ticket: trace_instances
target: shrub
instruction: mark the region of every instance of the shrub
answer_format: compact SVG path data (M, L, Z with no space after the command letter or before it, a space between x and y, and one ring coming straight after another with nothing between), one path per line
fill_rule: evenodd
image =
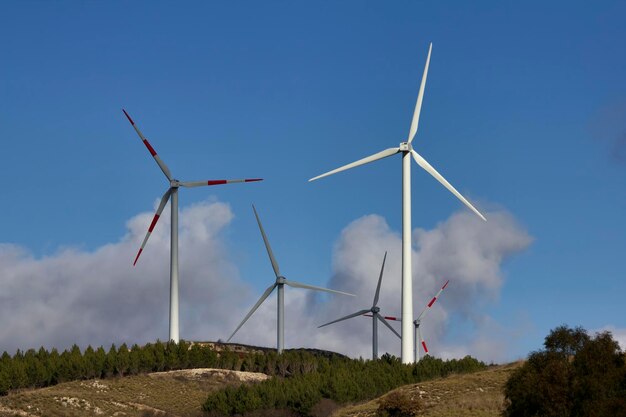
M398 391L394 391L379 400L378 403L377 415L381 417L410 417L417 416L423 406L421 402L418 398L412 398L406 393Z
M533 416L560 417L626 416L626 358L609 332L597 334L593 339L580 327L573 329L563 325L552 331L545 339L544 350L531 353L526 363L511 375L505 386L506 408L502 414L506 417L529 417Z

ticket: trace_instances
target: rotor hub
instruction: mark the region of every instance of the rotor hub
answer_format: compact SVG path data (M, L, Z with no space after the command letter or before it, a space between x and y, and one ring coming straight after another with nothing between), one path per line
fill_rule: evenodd
M170 181L170 187L173 188L179 188L180 184L179 180L173 179L171 180Z
M276 278L276 284L285 284L286 280L286 278L282 276L280 276Z
M401 142L399 146L399 150L402 152L410 152L412 149L412 145L408 142Z
M371 311L376 314L377 313L381 310L380 309L379 307L372 307Z

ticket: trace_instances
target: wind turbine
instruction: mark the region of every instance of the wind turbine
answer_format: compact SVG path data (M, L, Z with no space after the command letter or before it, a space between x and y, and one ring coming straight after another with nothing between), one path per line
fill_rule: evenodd
M429 49L407 142L401 142L398 147L389 148L372 155L343 166L308 180L312 181L355 167L400 153L402 154L402 319L402 335L409 335L412 329L410 323L413 316L412 295L411 232L411 189L410 185L411 177L411 155L419 166L430 174L459 199L471 210L482 219L486 221L485 217L466 199L437 171L420 155L414 150L411 144L417 132L420 112L422 104L432 48L432 42ZM414 359L413 354L413 339L409 337L403 337L401 355L403 363L412 363Z
M169 340L179 343L179 304L178 283L179 279L178 272L178 191L179 187L188 187L209 186L233 183L262 181L259 178L247 179L212 180L196 181L181 181L174 179L168 167L161 159L126 111L122 110L142 141L166 177L169 183L169 187L166 191L161 200L157 210L134 261L132 265L136 264L144 248L168 201L171 200L171 232L170 255L170 302L169 325Z
M416 362L419 362L419 356L420 348L419 350L418 340L427 355L428 349L426 344L421 334L420 325L422 320L426 314L431 308L438 298L442 292L447 286L449 282L449 280L448 279L444 285L441 288L422 311L415 321L413 321L414 328L415 346L415 352Z
M378 358L378 319L385 325L399 338L402 338L393 327L386 321L384 317L379 314L380 309L377 305L380 291L387 251L385 253L382 266L372 306L368 309L364 309L341 318L332 321L319 326L317 327L319 328L368 313L368 316L372 317L372 326L373 331L372 336L372 355L374 360Z
M248 313L227 340L228 343L237 332L272 292L277 287L277 352L281 354L284 349L284 286L286 285L297 288L301 288L353 296L353 294L300 283L295 281L287 280L281 273L277 262L275 258L257 212L253 204L253 209L260 231L276 277L275 282L269 287L265 291L257 302Z
M420 325L422 320L433 305L439 297L443 290L448 286L449 280L448 279L444 285L441 288L422 311L415 321L413 321L414 329L414 344L415 348L414 352L416 360L416 362L419 362L419 348L418 339L427 355L428 349L426 344L421 334ZM385 316L385 319L396 321L402 321L402 319L397 317L389 316Z

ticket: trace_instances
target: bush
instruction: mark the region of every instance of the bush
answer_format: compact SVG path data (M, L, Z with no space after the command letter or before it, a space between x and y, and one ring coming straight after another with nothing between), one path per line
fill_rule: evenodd
M378 403L377 415L381 417L410 417L417 416L420 410L422 410L423 406L421 402L418 398L412 398L406 393L398 391L394 391L379 400Z
M608 332L597 334L593 339L580 327L573 329L563 325L552 331L545 339L544 350L531 353L526 363L511 375L505 386L506 408L502 415L506 417L529 417L533 416L562 417L626 416L626 357Z

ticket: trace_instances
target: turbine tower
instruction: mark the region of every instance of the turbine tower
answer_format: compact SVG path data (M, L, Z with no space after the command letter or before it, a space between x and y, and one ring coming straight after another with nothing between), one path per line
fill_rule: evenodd
M134 261L135 266L144 248L168 201L171 200L171 231L170 254L170 301L169 324L169 340L179 343L179 296L178 287L179 283L178 268L178 191L179 187L188 187L209 186L232 183L262 181L259 178L247 179L212 180L196 181L181 181L174 179L167 165L163 162L154 149L139 129L127 112L123 109L124 113L142 141L168 180L169 186L162 198L156 212Z
M402 319L402 335L408 335L412 332L411 323L413 315L412 297L411 232L411 156L422 169L430 174L459 199L480 218L486 221L485 217L466 199L436 170L420 155L412 148L412 142L417 132L419 119L432 49L432 42L429 49L421 83L407 141L402 143L397 147L390 148L338 168L308 180L313 181L323 177L400 153L402 154ZM412 363L414 360L413 337L402 337L402 346L401 355L403 363Z
M229 342L237 332L272 292L277 287L277 352L281 354L284 349L284 286L286 285L297 288L301 288L353 296L353 294L300 283L295 281L287 280L281 273L277 262L275 258L257 212L253 204L253 209L260 231L276 277L275 282L269 287L265 291L257 302L248 313L226 341Z
M378 321L381 321L385 325L399 338L402 338L393 327L379 314L380 309L377 305L380 291L387 251L385 253L382 266L372 306L368 309L361 310L357 312L321 325L317 327L319 328L368 313L368 316L372 316L372 359L378 359Z

